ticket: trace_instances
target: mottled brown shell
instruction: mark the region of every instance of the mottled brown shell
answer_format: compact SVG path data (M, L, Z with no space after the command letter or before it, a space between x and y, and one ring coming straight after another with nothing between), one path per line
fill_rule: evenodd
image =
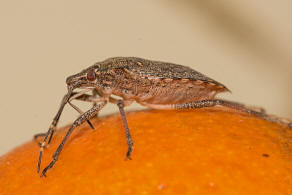
M112 91L112 94L120 96L127 100L134 100L141 104L147 105L154 104L179 104L209 99L213 99L217 93L229 91L224 85L188 67L180 65L164 62L148 60L134 57L115 57L95 64L93 68L100 72L100 74L112 75L111 83L116 83ZM102 84L98 86L104 86L108 79L104 76L99 79Z
M110 58L106 60L101 63L98 63L94 66L98 66L102 69L123 68L132 73L144 77L148 77L166 79L171 79L175 80L182 79L193 81L197 81L196 84L209 83L214 86L217 86L220 91L230 91L224 85L186 66L166 62L158 61L154 61L141 58L133 57L113 57L115 58Z

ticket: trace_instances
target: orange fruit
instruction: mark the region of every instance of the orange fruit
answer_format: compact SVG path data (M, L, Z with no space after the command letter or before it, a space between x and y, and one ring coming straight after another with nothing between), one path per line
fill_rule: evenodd
M119 115L97 118L91 120L95 128L94 132L86 123L76 129L68 140L55 166L47 172L47 177L40 178L36 171L39 147L35 141L28 142L0 158L0 194L140 194L277 194L292 194L292 130L285 127L234 111L219 108L184 111L162 111L152 110L127 113L127 117L134 143L134 149L132 155L132 160L125 160L127 146L122 121ZM64 127L57 132L49 148L45 149L43 157L42 168L50 162L51 156L61 141L68 127Z

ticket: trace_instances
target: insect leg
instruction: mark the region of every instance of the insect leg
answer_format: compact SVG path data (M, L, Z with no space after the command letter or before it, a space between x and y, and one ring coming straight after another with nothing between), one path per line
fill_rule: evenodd
M51 140L53 135L62 112L65 105L69 99L70 95L71 95L71 91L68 91L68 92L63 98L59 109L50 126L49 129L45 135L43 142L39 145L41 146L39 156L37 167L37 171L39 174L42 157L43 149L45 148L45 144L49 136L49 139L48 144Z
M125 113L124 111L124 107L129 105L134 101L130 100L129 100L126 101L114 99L116 98L109 97L109 100L110 102L118 105L123 122L124 128L126 133L126 137L128 146L128 150L126 156L127 159L131 159L130 156L132 151L133 143L128 126ZM94 97L93 95L83 94L79 96L74 99L84 101L91 102L99 102L105 98L101 97Z
M130 133L127 122L125 113L124 108L124 101L122 100L118 100L117 105L119 108L120 113L122 118L123 123L126 135L127 142L128 146L128 150L126 154L126 159L131 159L130 155L131 155L132 150L133 146L133 143Z
M37 140L39 137L43 137L46 136L47 133L37 133L39 134L35 134L33 140ZM50 143L52 138L55 131L51 131L53 132L51 133L49 139L47 143L48 144L43 147L46 148L48 147ZM38 144L41 148L42 143L43 142L38 142Z
M68 102L70 106L74 108L75 110L81 114L83 114L83 111L80 109L75 105L70 102L70 99ZM33 140L37 140L39 137L43 137L46 136L47 133L37 133L39 134L35 134L33 138ZM48 144L50 144L52 137L54 133L54 130L50 135L48 142ZM88 119L87 122L92 129L94 129L94 127L90 121ZM38 142L38 145L41 146L41 142ZM46 145L45 147L47 147Z
M87 92L91 90L92 89L87 89L78 93L74 92L72 92L69 100L67 101L71 101L72 99L76 99L83 95ZM35 140L39 138L39 137L43 137L47 135L47 133L39 133L34 135L33 140ZM50 134L50 137L48 143L49 144L52 137L52 134ZM73 107L70 103L70 105L76 110L75 107L77 106ZM79 111L77 110L80 114L80 108ZM38 144L41 145L40 141ZM61 107L60 108L61 110ZM55 118L56 120L56 117Z
M75 105L69 101L68 100L68 104L72 107L78 112L81 114L85 113L79 108ZM94 130L94 127L90 121L91 120L87 120L87 122L92 129Z
M36 140L40 137L44 137L48 134L46 133L37 133L39 134L35 134L33 138L33 140ZM49 145L52 139L53 135L55 131L55 128L51 133L47 143L48 144L43 147L46 148L49 146ZM38 144L41 148L42 143L40 142L38 142Z
M192 102L183 104L178 104L172 105L172 108L177 109L190 109L195 108L212 107L218 105L231 108L259 117L265 120L277 123L290 127L292 127L292 123L288 121L285 121L277 117L272 116L260 111L260 112L253 110L247 107L242 104L236 103L231 101L216 99L212 100L204 100L196 102Z
M95 87L92 91L92 96L95 100L97 97L97 96L100 97L102 97L102 93L101 95ZM97 103L95 102L93 102L93 107L96 106ZM98 112L96 116L97 118L98 116Z
M35 134L33 137L33 140L37 140L39 137L43 137L46 136L47 133L37 133L39 134ZM37 143L41 148L41 142L37 142ZM45 147L46 149L46 146Z
M47 134L45 133L38 133L33 136L33 140L35 140L39 138L39 137L43 137Z
M87 120L88 120L94 116L105 106L107 102L105 101L101 102L100 102L95 106L78 117L73 123L67 132L65 136L55 152L52 157L53 159L49 164L48 166L43 169L41 176L46 176L46 172L51 168L52 168L58 159L59 155L63 148L65 143L75 128L79 126L84 122Z
M69 101L68 100L69 105L71 105L75 110L81 114L83 114L83 112L75 105L71 103L71 100L78 100L87 102L91 102L93 103L93 107L98 103L96 102L100 102L104 100L104 97L101 96L96 89L95 90L94 88L92 92L94 94L90 95L89 95L85 93L89 91L93 89L90 89L86 89L86 90L76 93L72 93L72 95ZM89 120L87 122L90 126L93 130L94 128ZM95 116L98 116L98 112L97 115Z

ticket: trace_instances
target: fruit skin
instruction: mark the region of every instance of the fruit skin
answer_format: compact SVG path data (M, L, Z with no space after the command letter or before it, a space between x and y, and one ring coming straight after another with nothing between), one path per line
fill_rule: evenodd
M159 111L153 110L127 113L127 118L134 142L134 150L132 154L132 160L125 160L127 146L121 118L117 115L93 119L91 121L96 128L93 132L86 123L75 130L67 142L55 166L47 172L47 178L40 178L36 171L39 148L35 141L28 142L0 158L0 194L156 194L258 194L292 194L292 130L269 122L231 110L225 110L220 108L185 111ZM64 135L65 131L68 127L60 129L52 141L50 147L45 150L43 157L42 168L49 163L52 155Z

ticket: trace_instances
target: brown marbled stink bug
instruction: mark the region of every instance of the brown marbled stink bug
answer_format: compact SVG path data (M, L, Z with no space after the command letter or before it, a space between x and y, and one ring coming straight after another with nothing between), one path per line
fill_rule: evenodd
M81 114L73 123L52 157L53 159L48 166L43 169L41 176L45 176L47 171L54 166L66 141L74 129L81 124L86 121L92 126L89 119L96 115L108 102L116 104L120 112L126 134L128 149L126 156L129 160L132 150L133 142L131 137L126 118L124 107L129 105L135 101L144 106L155 109L190 109L215 106L220 105L242 111L270 121L287 125L291 127L291 123L285 122L275 117L270 116L261 111L257 111L249 108L241 104L224 100L214 99L217 93L230 91L224 85L188 67L180 65L158 61L154 61L133 57L114 57L95 64L77 74L68 77L66 81L68 89L68 93L63 98L59 109L51 124L47 133L38 134L34 137L44 136L44 141L39 145L41 146L37 170L39 173L41 163L43 150L51 141L64 106L68 103ZM93 107L84 113L77 107L70 102L75 99L94 103ZM115 99L112 95L118 96L122 99ZM78 92L72 92L76 89L83 89ZM90 90L93 94L87 94Z

